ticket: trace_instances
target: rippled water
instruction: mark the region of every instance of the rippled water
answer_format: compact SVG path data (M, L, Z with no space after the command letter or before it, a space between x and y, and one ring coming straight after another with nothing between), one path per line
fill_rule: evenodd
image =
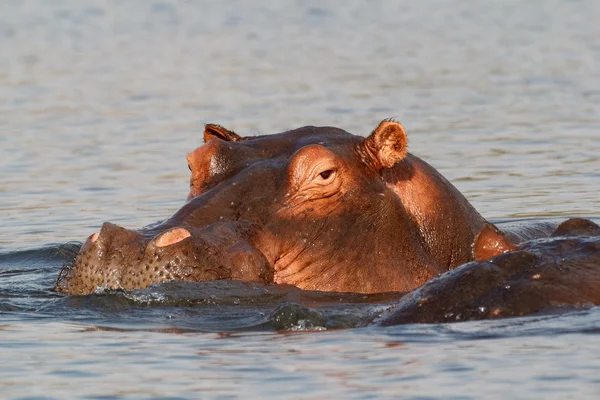
M133 229L169 216L186 198L188 174L184 155L201 144L202 122L216 122L244 134L272 133L307 125L334 125L358 134L368 134L382 118L395 117L408 129L411 151L434 165L466 195L483 215L492 220L562 217L572 215L600 217L600 24L599 1L380 1L228 2L206 1L62 1L6 0L0 3L0 350L0 395L4 398L143 398L253 397L298 398L440 397L447 398L596 398L600 393L598 350L600 315L597 309L574 311L566 314L449 325L411 325L383 329L362 326L383 311L393 299L385 296L335 295L244 283L166 284L135 292L66 297L50 291L60 266L76 252L78 243L108 220Z

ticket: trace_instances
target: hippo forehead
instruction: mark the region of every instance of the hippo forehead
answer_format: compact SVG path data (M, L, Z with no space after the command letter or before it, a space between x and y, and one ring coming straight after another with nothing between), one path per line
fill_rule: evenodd
M346 155L344 150L352 150L355 144L359 143L363 138L351 134L341 129L333 127L324 127L306 126L300 128L277 134L248 137L245 137L237 144L257 149L261 151L265 158L282 157L288 158L301 148L313 144L317 144L326 147L335 152L341 152L340 156Z
M237 142L231 142L220 140L212 140L192 152L188 158L192 164L198 164L203 161L212 163L212 170L220 163L222 168L238 164L247 165L248 161L279 158L280 159L287 159L300 149L309 145L316 144L326 147L341 157L348 157L354 150L356 145L360 143L365 138L353 135L339 128L308 126L277 134L245 137Z

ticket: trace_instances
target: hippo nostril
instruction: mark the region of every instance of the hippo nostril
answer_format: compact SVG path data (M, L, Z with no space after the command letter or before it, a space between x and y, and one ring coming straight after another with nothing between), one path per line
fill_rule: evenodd
M99 234L100 233L95 233L91 235L88 239L89 242L92 243L96 242L97 238L98 240Z
M170 230L162 234L155 239L154 244L158 247L165 247L179 242L192 235L188 230L184 228L179 227Z
M122 244L141 239L141 235L136 232L119 226L109 222L103 223L101 228L94 241L93 237L89 237L93 244L95 242L114 243L112 244L118 243Z

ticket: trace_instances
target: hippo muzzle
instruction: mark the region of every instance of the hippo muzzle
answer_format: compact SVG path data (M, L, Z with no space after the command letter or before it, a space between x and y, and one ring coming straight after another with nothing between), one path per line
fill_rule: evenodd
M174 280L190 281L235 280L273 282L273 271L264 255L249 243L244 236L247 227L240 223L232 222L217 223L198 229L190 229L183 227L172 227L155 235L151 232L137 232L106 222L98 233L91 235L83 245L72 264L64 266L56 282L56 291L72 294L87 294L93 292L99 288L128 290L147 287L152 284Z

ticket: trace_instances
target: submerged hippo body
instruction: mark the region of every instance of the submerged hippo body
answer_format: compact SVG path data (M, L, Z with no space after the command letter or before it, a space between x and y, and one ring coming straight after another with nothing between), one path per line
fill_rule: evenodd
M571 307L584 307L600 304L600 227L588 219L572 218L559 225L549 237L530 240L516 245L507 234L501 232L493 225L487 224L477 236L473 246L475 260L437 277L401 299L393 309L379 321L379 325L393 325L411 323L437 323L521 316Z
M72 266L63 270L57 284L57 291L76 294L90 293L98 287L133 289L173 279L195 281L234 279L291 284L302 289L369 293L412 290L439 274L471 260L471 243L486 222L460 193L430 165L407 152L406 133L399 123L385 120L366 139L332 127L305 127L278 134L244 138L217 125L206 125L205 144L187 156L192 174L188 202L170 218L159 224L133 231L107 223L84 244Z

